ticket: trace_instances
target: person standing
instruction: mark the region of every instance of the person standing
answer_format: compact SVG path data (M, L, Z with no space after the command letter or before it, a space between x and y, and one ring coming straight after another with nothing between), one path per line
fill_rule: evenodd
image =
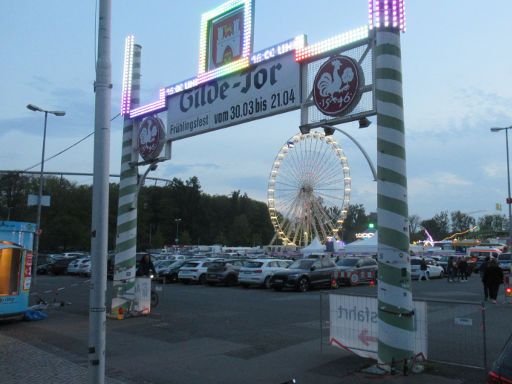
M422 258L420 264L420 273L419 278L418 280L420 281L424 279L427 280L429 280L427 272L428 268L427 264L424 258Z
M151 260L150 254L145 254L141 260L137 268L136 272L136 276L141 277L149 277L153 274L155 277L157 274L156 270Z
M484 278L485 272L487 268L490 258L489 256L486 256L484 262L480 265L479 270L479 275L480 275L483 286L484 292L484 299L486 302L489 298L489 288Z
M446 270L448 278L448 282L452 282L453 280L453 272L454 274L453 263L454 259L451 255L448 259L446 267Z
M468 273L468 265L467 261L465 257L461 257L459 261L458 267L459 273L460 278L461 282L467 282L467 278L468 276L467 271Z
M485 270L483 278L488 286L489 290L489 295L493 303L497 305L497 298L499 287L503 282L503 272L496 261L493 257L490 261Z

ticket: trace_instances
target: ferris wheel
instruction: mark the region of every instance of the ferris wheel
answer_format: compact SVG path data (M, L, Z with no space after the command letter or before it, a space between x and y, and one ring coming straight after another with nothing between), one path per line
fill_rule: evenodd
M273 164L268 185L268 206L270 217L276 233L274 238L279 238L284 245L306 246L316 237L323 243L330 237L338 238L344 220L346 216L350 197L351 181L348 163L343 151L333 137L320 132L312 132L307 134L298 134L290 138L279 151Z

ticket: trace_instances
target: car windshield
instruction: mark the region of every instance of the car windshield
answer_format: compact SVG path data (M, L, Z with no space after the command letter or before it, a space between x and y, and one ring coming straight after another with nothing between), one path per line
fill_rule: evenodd
M217 262L213 262L209 264L209 267L216 268L224 266L226 263L227 262L223 262L215 261Z
M259 268L263 266L263 262L259 262L249 261L244 264L244 267L249 268Z
M498 260L502 261L507 260L512 260L512 254L508 253L506 254L502 254L498 256Z
M185 267L196 267L200 264L197 262L189 262L187 263L186 263L182 266Z
M288 268L291 269L309 269L316 260L311 259L307 260L301 259L302 260L297 260L292 263Z
M172 265L171 263L169 267L178 267L184 264L183 263L182 261L176 261L172 263Z
M357 264L359 260L357 259L342 259L337 262L336 261L336 265L341 266L351 267L356 265Z

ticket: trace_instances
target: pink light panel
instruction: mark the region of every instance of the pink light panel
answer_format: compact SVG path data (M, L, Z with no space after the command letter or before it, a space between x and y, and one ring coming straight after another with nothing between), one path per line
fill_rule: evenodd
M405 12L405 0L368 0L369 12L369 23L370 29L375 28L397 28L404 33L406 29Z

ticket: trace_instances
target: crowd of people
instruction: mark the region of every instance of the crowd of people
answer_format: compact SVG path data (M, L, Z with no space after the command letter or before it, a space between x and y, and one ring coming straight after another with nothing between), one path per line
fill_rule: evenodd
M490 299L495 305L497 302L497 297L500 285L504 283L504 275L495 258L490 258L488 255L480 266L479 273L483 285L484 293L484 300L486 301ZM446 268L448 277L448 282L458 281L463 282L467 281L468 276L470 273L467 257L454 258L456 257L450 257Z

